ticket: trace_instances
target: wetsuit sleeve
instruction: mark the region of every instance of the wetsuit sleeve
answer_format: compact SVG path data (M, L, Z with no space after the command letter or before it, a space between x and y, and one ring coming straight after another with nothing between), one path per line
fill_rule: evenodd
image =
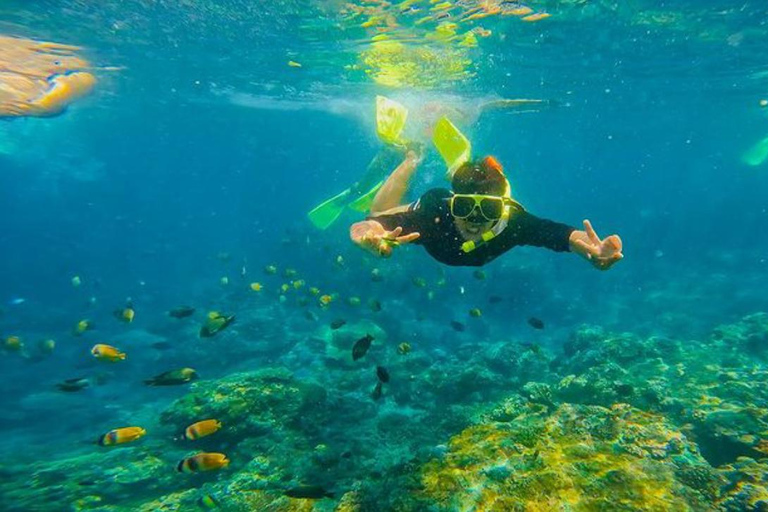
M514 221L510 227L513 228L517 245L526 245L546 248L558 252L566 252L570 250L569 238L571 234L576 228L560 223L538 217L526 211L522 211L514 214Z

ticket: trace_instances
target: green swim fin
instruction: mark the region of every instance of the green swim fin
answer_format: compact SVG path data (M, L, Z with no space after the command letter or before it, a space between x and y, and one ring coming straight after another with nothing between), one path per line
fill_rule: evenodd
M758 142L743 155L743 160L747 165L754 166L759 166L768 160L768 136Z
M308 213L309 220L319 229L324 230L328 228L341 214L349 201L349 197L352 191L349 188L320 204Z
M385 180L383 180L378 183L369 191L362 195L358 198L349 203L349 208L358 212L364 213L368 212L373 201L378 191L384 183Z
M377 134L382 141L388 144L397 145L403 144L400 138L406 122L408 114L407 108L395 101L382 96L376 96L376 124Z
M470 159L471 149L471 144L467 138L449 121L447 117L442 117L437 122L434 129L432 139L434 144L444 160L448 169L447 177L450 178L455 170L461 165Z

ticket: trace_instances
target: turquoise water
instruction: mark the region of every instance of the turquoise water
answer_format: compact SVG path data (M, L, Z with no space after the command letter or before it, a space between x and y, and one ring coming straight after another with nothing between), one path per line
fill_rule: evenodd
M511 9L512 2L455 2L448 18L423 21L438 3L414 2L413 12L382 2L360 2L372 11L359 15L345 2L110 2L8 1L0 5L0 35L78 45L98 80L93 92L56 117L0 120L0 337L20 336L25 348L1 353L0 471L10 483L0 487L0 505L4 510L157 509L160 497L190 492L167 509L194 510L200 493L216 494L224 507L265 507L240 503L245 488L266 490L283 507L309 506L282 496L287 487L314 483L336 492L313 506L331 511L351 488L369 497L360 510L420 509L381 498L407 488L396 477L411 474L488 407L532 381L556 382L568 373L550 364L551 376L523 375L492 355L492 348L509 343L540 345L555 360L581 324L597 325L610 332L679 340L700 361L712 354L699 345L716 327L768 309L767 162L749 167L741 157L768 132L768 46L768 10L759 2L584 2L551 0L529 4L552 17L531 23L490 8ZM356 181L380 147L374 128L374 101L380 93L409 107L409 136L425 140L438 112L452 111L478 154L493 154L504 164L516 198L538 216L577 226L588 217L600 235L620 234L626 258L608 272L598 272L574 255L521 246L486 266L483 280L472 269L443 267L418 247L399 247L391 260L374 259L349 242L348 226L363 217L351 210L324 232L307 222L306 212ZM198 447L172 440L187 426L173 419L174 401L234 375L283 367L293 381L325 390L317 409L275 404L262 430L222 431L203 448L229 453L231 467L200 478L174 474L176 463ZM444 186L444 165L431 144L407 197L412 200L431 187ZM149 434L135 444L108 451L92 444L102 433L127 425L145 426ZM198 370L199 383L165 388L145 387L141 380L183 366ZM234 324L208 340L197 336L209 310L238 316ZM351 365L345 354L358 336L373 330L377 339L365 364ZM761 345L720 362L736 371L765 367ZM94 343L113 344L128 353L124 362L105 364L88 354ZM385 365L393 376L382 400L371 400L376 365ZM494 100L517 98L548 100L536 109L491 109ZM125 483L109 472L118 467L163 483ZM86 390L64 394L55 384L79 376L90 380ZM112 315L130 298L136 310L134 322L122 323ZM176 321L166 312L183 304L197 308L193 317ZM85 318L95 329L73 337L71 329ZM439 23L457 23L451 38L440 37ZM37 342L51 338L57 343L52 353L43 353ZM477 29L476 45L460 45L468 31ZM272 457L267 469L254 470L258 456ZM380 21L363 28L362 22L394 16L398 26ZM329 307L319 307L318 295L335 295ZM413 346L408 357L395 352L402 341ZM736 458L707 458L714 469ZM336 318L348 323L337 332L327 326ZM325 464L322 446L339 455ZM530 317L544 321L543 331L531 328ZM152 456L155 467L131 467ZM466 324L461 333L450 322Z

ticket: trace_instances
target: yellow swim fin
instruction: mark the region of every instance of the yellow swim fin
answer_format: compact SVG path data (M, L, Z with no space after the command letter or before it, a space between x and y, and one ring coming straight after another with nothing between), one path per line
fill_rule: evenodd
M349 208L358 212L367 213L370 209L370 207L378 191L381 187L385 180L383 180L378 183L370 190L348 204Z
M471 158L471 144L467 138L449 121L447 117L441 117L436 124L433 133L433 143L444 160L448 169L447 176L449 180L457 168Z
M382 96L376 96L376 125L377 133L380 139L387 144L397 145L404 144L400 138L406 122L408 114L407 108L395 101Z
M328 228L341 214L348 203L349 197L352 191L349 188L320 204L308 213L309 220L319 229L324 230Z
M762 139L747 151L743 156L743 160L747 165L754 166L759 166L768 160L768 136Z

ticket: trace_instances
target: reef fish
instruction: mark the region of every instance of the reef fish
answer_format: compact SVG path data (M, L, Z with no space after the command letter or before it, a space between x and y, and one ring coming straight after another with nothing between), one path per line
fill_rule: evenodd
M330 323L330 328L333 330L339 329L347 323L346 320L342 319L336 319Z
M545 328L545 325L543 321L535 317L530 317L527 321L529 325L535 329L539 329L540 330Z
M371 398L376 401L380 399L383 395L383 389L382 382L377 382L375 387L371 394Z
M104 344L95 344L91 350L91 354L97 359L102 361L115 362L125 360L126 354L115 347Z
M353 346L352 351L352 356L354 362L360 359L365 356L369 349L374 338L374 337L367 333L365 336L357 340Z
M199 334L200 337L211 337L220 332L234 322L235 318L235 315L223 315L215 311L213 311L208 314L207 322L201 327Z
M376 369L376 373L378 380L382 383L388 383L390 379L390 376L388 371L385 367L381 366L377 366Z
M98 444L102 446L112 446L132 442L138 440L146 434L146 430L140 427L125 427L112 430L101 436L98 441Z
M185 318L190 316L196 312L195 308L188 306L179 306L168 311L168 315L174 318L179 319Z
M222 427L221 422L215 419L207 419L195 423L187 427L185 431L185 437L189 440L194 440L211 435L218 431Z
M451 327L456 331L459 332L463 332L466 330L466 326L462 323L454 320L450 322Z
M230 462L226 455L221 453L212 453L205 452L183 459L177 464L177 472L191 473L221 469L228 466Z
M326 490L324 487L317 485L300 485L298 486L289 488L284 491L285 495L292 498L305 499L312 499L333 498L335 493Z
M66 392L76 392L86 388L90 384L87 378L76 378L68 379L60 383L57 383L56 386L59 390Z
M131 323L134 319L135 315L135 311L132 306L127 306L127 307L113 311L113 316L119 320L126 323Z
M184 384L196 379L199 378L197 372L191 368L183 368L181 369L173 370L162 373L150 379L144 381L145 384L151 386L163 386Z

